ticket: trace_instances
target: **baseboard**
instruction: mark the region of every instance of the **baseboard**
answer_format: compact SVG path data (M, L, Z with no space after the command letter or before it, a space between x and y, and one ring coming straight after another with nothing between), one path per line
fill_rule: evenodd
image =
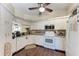
M45 47L41 45L35 44L36 46L43 47L43 48Z
M56 49L54 50L62 53L65 53L65 51L61 50Z
M65 53L65 51L56 49L50 49L52 50L63 53ZM46 47L36 44L35 45L37 46L45 48ZM49 49L51 48L46 48Z

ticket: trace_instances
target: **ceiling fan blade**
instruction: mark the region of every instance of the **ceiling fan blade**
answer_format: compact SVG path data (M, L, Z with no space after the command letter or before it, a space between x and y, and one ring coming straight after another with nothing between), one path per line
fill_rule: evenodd
M39 15L42 15L42 12L39 12Z
M50 12L54 11L52 9L46 8L45 9L46 11Z
M40 8L38 7L31 7L33 8L29 8L29 10L34 10Z
M44 3L43 5L44 7L50 4L51 3Z

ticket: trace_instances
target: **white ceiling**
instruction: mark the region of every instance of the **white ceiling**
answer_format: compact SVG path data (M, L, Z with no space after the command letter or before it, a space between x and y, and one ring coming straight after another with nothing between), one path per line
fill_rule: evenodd
M42 16L40 16L38 15L39 11L38 9L36 10L28 10L29 7L37 7L39 5L35 3L12 3L12 4L16 10L19 10L20 12L25 14L24 17L26 19L30 21L34 21L38 20L47 19L53 17L55 17L64 16L68 14L67 11L68 13L69 6L72 4L66 3L52 3L46 7L49 7L47 8L53 9L53 12L51 13L49 13L45 11ZM26 17L27 16L29 17Z

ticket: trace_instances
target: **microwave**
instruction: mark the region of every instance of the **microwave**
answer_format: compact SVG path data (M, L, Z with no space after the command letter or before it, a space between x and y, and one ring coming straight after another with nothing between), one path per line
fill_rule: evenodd
M56 27L54 25L45 25L45 30L52 30Z

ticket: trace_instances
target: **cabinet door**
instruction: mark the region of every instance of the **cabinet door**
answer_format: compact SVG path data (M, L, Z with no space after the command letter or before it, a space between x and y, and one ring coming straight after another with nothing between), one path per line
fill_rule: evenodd
M22 41L20 37L16 38L16 46L17 50L21 49L22 45L21 47L22 43Z
M33 35L28 35L26 41L27 41L26 45L30 44L34 44L35 38L35 36Z
M44 46L43 45L43 36L36 36L35 40L35 44L40 45Z
M22 47L21 48L25 47L26 45L26 36L23 36L21 39L22 43Z
M21 48L25 47L26 43L26 39L25 36L23 37L18 37L17 40L17 50L21 49Z
M12 40L12 53L16 52L17 48L16 47L16 38Z
M54 46L55 44L55 49L60 50L64 50L64 38L56 37L55 36L54 42L55 40Z

